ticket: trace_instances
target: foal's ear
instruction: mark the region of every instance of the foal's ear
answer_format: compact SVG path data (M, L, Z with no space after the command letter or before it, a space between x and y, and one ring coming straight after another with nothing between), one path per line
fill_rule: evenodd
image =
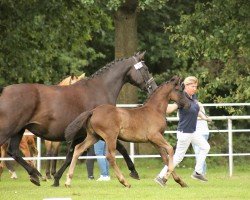
M173 76L170 81L174 83L176 85L178 85L180 80L181 79L177 76Z

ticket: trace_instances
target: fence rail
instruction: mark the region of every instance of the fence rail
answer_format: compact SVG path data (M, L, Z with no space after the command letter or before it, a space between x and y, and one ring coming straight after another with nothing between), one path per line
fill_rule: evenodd
M213 120L223 120L221 121L227 120L227 129L223 130L210 130L210 133L228 133L228 153L213 154L209 154L207 155L212 157L212 156L216 157L220 156L224 156L228 157L229 161L229 176L233 176L233 157L236 156L250 156L250 152L248 153L233 153L233 133L241 132L245 132L250 133L250 129L234 129L232 128L233 120L248 120L250 119L250 115L246 115L244 116L211 116L210 118ZM56 159L59 160L63 160L67 158L65 156L51 157L42 157L41 154L41 140L38 136L37 138L37 142L38 156L36 157L27 157L23 159L28 160L36 160L37 162L37 168L40 172L41 170L41 161L48 160L52 160ZM238 106L250 106L250 103L216 103L218 104L203 103L204 107L226 107L231 106L229 107ZM130 143L130 156L133 161L133 163L135 158L157 158L161 156L159 155L136 155L134 149L134 143ZM117 104L118 107L124 107L129 108L136 107L140 104ZM79 159L89 159L102 157L104 156L80 156ZM177 121L180 120L176 117L168 117L167 120L170 121ZM168 131L165 131L165 134L176 133L176 131L172 130ZM186 154L185 157L193 157L196 155L192 154ZM0 160L14 160L11 158L0 158ZM122 158L122 156L118 155L117 154L116 158Z

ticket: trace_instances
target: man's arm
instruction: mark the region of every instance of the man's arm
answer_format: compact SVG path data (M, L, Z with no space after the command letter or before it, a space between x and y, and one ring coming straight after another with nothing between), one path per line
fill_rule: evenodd
M176 104L168 104L168 106L166 112L168 114L169 114L173 112L178 109L178 105Z

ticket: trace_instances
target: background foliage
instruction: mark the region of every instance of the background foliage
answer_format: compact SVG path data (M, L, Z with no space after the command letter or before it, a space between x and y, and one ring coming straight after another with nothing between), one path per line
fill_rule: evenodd
M162 83L177 74L183 77L190 75L196 75L200 81L200 86L198 95L200 102L250 102L249 29L249 20L250 0L204 0L200 1L194 0L170 0L166 1L160 0L139 0L137 9L138 33L138 50L147 51L145 59L158 84ZM123 5L135 4L138 0L74 0L70 1L64 0L1 0L0 5L0 86L26 82L33 82L49 84L56 84L65 77L73 73L79 75L83 72L90 75L110 61L114 60L114 12ZM249 114L249 109L243 108L237 109L232 107L229 109L219 108L207 110L208 115ZM236 142L240 144L244 143L244 147L249 146L250 142L246 134L242 134ZM244 121L234 124L240 128L249 127L249 122ZM146 97L145 93L140 93L139 103L143 102ZM215 146L220 143L218 138L214 138ZM219 121L216 125L220 127Z

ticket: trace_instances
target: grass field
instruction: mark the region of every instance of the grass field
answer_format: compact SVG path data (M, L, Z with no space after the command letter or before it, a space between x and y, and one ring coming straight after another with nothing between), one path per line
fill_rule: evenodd
M0 185L0 200L41 200L45 198L60 197L69 197L73 200L97 200L101 199L114 200L129 200L137 199L148 200L161 199L165 200L180 199L191 200L202 199L226 199L228 200L233 199L237 200L244 199L250 199L250 169L249 164L234 167L234 175L230 178L228 175L228 170L227 166L214 167L209 169L207 177L209 180L206 184L189 178L192 172L192 168L177 168L177 171L189 186L188 188L182 188L175 183L173 179L169 180L167 187L163 188L156 184L153 180L157 173L158 173L162 166L161 162L156 159L137 159L136 162L137 169L141 177L140 181L134 180L128 176L129 172L124 166L123 161L119 159L119 166L121 166L123 172L132 186L130 189L124 188L118 181L111 169L111 174L112 180L108 182L103 182L91 181L86 179L86 169L85 164L81 164L77 165L76 171L71 188L64 188L65 174L63 176L60 187L55 188L51 187L52 181L42 182L40 187L33 185L28 179L27 173L20 167L17 168L18 178L17 180L11 180L6 170L4 171ZM97 164L95 170L96 178L98 173Z

